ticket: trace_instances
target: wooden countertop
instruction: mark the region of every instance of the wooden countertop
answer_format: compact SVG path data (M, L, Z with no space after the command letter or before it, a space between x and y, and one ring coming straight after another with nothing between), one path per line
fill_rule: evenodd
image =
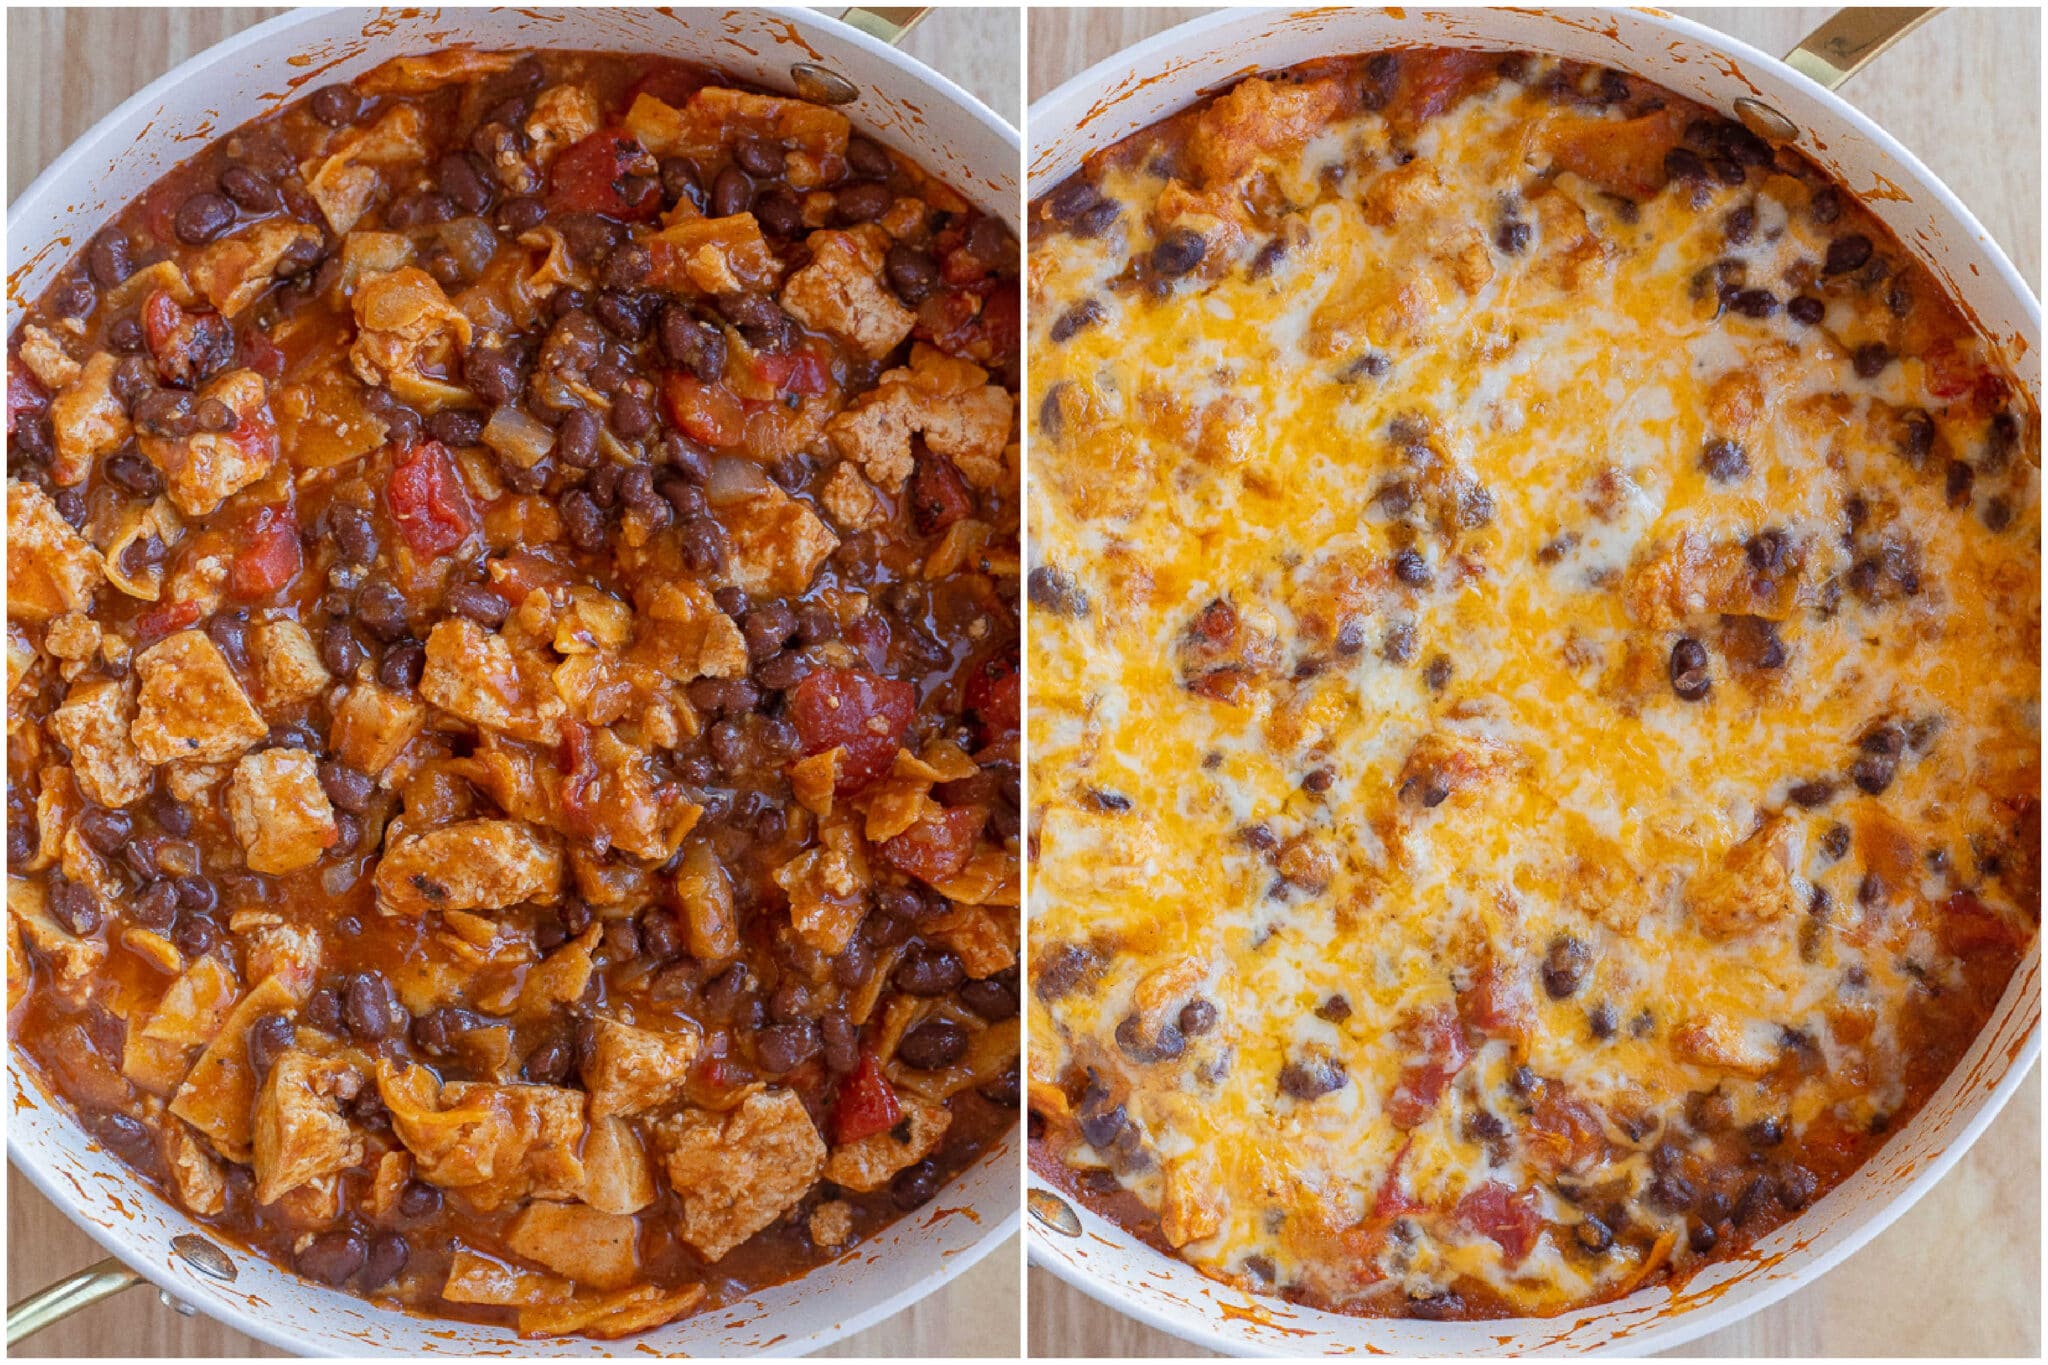
M285 10L273 8L10 9L7 15L9 109L7 195L10 202L59 152L133 92L199 50ZM1020 1244L1015 1238L942 1290L892 1318L820 1353L832 1357L1015 1356L1019 1350ZM276 1356L283 1353L204 1318L180 1318L144 1287L76 1315L10 1352L15 1358ZM952 78L1014 124L1019 118L1020 25L1015 10L945 10L932 15L908 36L902 48ZM103 1256L98 1247L15 1172L8 1179L8 1297L11 1301Z
M1671 1354L1690 1356L2039 1356L2041 1352L2040 1159L2039 1068L1953 1172L1882 1236L1813 1286L1744 1321ZM2040 11L2009 9L1952 9L1940 14L1844 88L1846 97L1905 143L1971 207L2036 292L2040 293ZM1045 1271L1033 1268L1028 1283L1029 1344L1033 1357L1189 1356L1207 1354L1097 1303ZM1028 23L1027 97L1034 101L1074 74L1151 34L1209 11L1197 8L1047 9L1032 9ZM1770 52L1782 54L1833 11L1829 8L1685 9L1684 14Z

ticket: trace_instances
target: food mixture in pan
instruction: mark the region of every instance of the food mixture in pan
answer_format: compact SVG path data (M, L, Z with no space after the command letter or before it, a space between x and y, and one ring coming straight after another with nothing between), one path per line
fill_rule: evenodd
M1018 1104L1017 244L1010 231L827 107L745 91L663 58L452 51L395 61L238 130L165 179L94 238L12 331L7 356L8 1007L11 1038L92 1136L211 1228L328 1284L431 1313L606 1338L644 1329L833 1260L920 1204L1013 1127Z
M1742 1248L1827 1193L1913 1113L1967 1048L2038 929L2039 415L1935 281L1848 194L1799 156L1634 76L1519 55L1417 50L1334 61L1249 80L1094 157L1031 211L1031 1101L1038 1170L1215 1277L1344 1313L1452 1318L1551 1314L1681 1278Z

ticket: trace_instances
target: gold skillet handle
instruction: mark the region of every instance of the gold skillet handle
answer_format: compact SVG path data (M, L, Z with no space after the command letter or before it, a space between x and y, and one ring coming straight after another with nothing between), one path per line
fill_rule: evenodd
M1830 91L1836 89L1869 63L1938 12L1939 7L1851 7L1842 9L1807 36L1785 57L1786 63Z
M117 1259L110 1257L53 1283L45 1288L9 1306L7 1312L7 1344L10 1349L33 1334L81 1310L143 1282L144 1278Z
M840 16L842 21L894 47L931 9L927 6L905 6L901 7L849 7Z

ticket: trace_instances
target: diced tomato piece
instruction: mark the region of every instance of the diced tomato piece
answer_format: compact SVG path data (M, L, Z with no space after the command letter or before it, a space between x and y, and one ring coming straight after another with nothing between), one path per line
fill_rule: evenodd
M842 1145L887 1131L900 1121L902 1111L898 1100L874 1053L862 1049L856 1069L840 1082L833 1108L834 1144Z
M1413 1137L1406 1139L1396 1153L1378 1187L1372 1212L1373 1222L1384 1223L1419 1209L1423 1206L1408 1191L1402 1172L1404 1164L1413 1146Z
M1491 956L1479 973L1471 989L1458 996L1459 1015L1469 1027L1482 1034L1522 1040L1529 1035L1533 1022L1534 1002L1528 971L1506 966Z
M824 668L807 675L791 693L790 716L809 755L840 747L844 748L836 790L843 795L865 787L888 770L916 709L916 689L912 683L845 668Z
M820 397L828 391L831 377L829 366L823 358L806 349L782 353L757 353L753 360L754 371L760 382L781 392Z
M979 317L979 326L986 340L986 362L990 368L1000 368L1010 363L1020 354L1021 323L1021 291L1016 281L999 281L995 290L989 296Z
M1422 1052L1427 1060L1406 1068L1387 1100L1386 1110L1391 1121L1401 1129L1417 1127L1434 1111L1446 1088L1471 1057L1459 1018L1451 1008L1443 1006L1421 1012L1396 1031L1409 1050Z
M986 658L972 669L963 690L963 708L975 716L978 723L980 745L985 746L1015 733L1020 727L1020 676L1016 660L1005 655Z
M718 448L737 446L744 437L746 413L739 399L721 383L708 384L685 372L670 372L664 376L663 393L672 424L696 441Z
M155 290L147 297L142 310L145 343L160 377L169 385L190 388L229 365L234 356L235 336L230 324L217 313L187 311L164 290Z
M193 601L175 601L156 605L143 613L135 619L136 646L143 646L196 624L202 614L200 605Z
M47 407L49 396L34 376L24 365L13 363L8 366L6 398L6 431L9 436L14 435L23 416L32 416L40 413Z
M898 869L928 882L938 882L956 874L966 865L987 818L987 809L977 806L962 806L948 809L920 821L908 830L885 841L880 848L882 859Z
M930 535L939 533L973 513L973 501L964 479L952 463L944 457L927 450L918 455L910 489L911 509L915 525L921 533Z
M227 585L229 593L239 600L252 601L271 597L292 581L301 571L303 560L296 515L290 506L261 506L239 527L235 536L237 548L229 566Z
M268 384L275 386L282 378L288 359L284 351L273 343L263 331L255 328L243 328L238 335L239 355L243 364L263 376Z
M1546 1172L1576 1170L1601 1155L1607 1146L1601 1116L1590 1104L1576 1096L1560 1081L1544 1081L1532 1105L1523 1144L1530 1164Z
M651 218L660 210L661 199L656 161L636 140L615 128L593 133L558 153L551 167L547 205L557 212L588 213L629 221Z
M559 798L559 803L568 822L580 833L588 834L591 823L591 807L600 775L590 741L590 727L578 721L565 721L556 764L564 775Z
M1501 1247L1508 1265L1519 1264L1533 1248L1543 1228L1543 1221L1534 1206L1533 1196L1529 1191L1516 1192L1500 1182L1489 1181L1466 1193L1457 1206L1457 1220L1470 1229L1495 1241Z
M980 334L981 295L974 289L947 289L932 295L919 307L914 335L951 354L970 355Z
M463 484L445 447L439 441L427 440L416 443L406 451L394 469L387 488L387 499L391 515L403 540L417 557L428 560L456 548L477 528L477 516Z

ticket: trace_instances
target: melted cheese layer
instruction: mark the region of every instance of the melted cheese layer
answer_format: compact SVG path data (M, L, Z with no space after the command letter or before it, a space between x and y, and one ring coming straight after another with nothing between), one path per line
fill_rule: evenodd
M1385 102L1357 62L1250 82L1104 156L1086 178L1121 213L1091 238L1034 214L1031 693L1033 1094L1057 1159L1133 1193L1181 1256L1210 1272L1348 1311L1547 1314L1612 1295L1753 1237L1859 1163L1964 1047L2038 923L2038 418L1925 273L1804 162L1746 166L1703 111L1636 81L1623 101L1582 98L1578 73L1530 60L1509 80L1456 54L1408 54Z

